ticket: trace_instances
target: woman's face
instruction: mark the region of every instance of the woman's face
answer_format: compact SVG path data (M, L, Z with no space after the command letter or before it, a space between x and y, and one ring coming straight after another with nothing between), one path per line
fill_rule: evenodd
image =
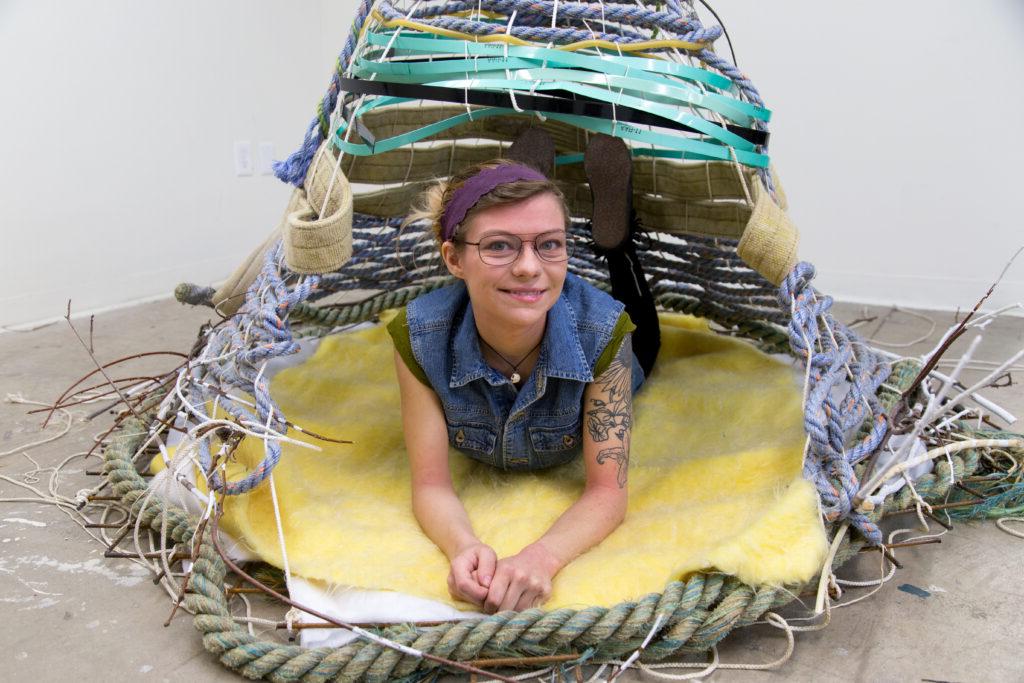
M465 281L478 325L524 331L537 326L543 329L547 314L560 296L567 272L567 262L550 262L539 258L531 241L541 234L565 230L565 221L561 203L555 195L545 192L516 203L492 207L476 212L465 226L459 241L478 242L485 237L502 233L518 237L524 241L519 257L512 263L504 265L489 265L480 258L477 245L442 243L442 255L450 272Z

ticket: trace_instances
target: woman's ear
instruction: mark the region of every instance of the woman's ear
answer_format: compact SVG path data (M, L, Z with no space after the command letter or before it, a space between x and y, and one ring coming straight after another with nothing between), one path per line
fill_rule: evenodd
M458 249L453 241L446 241L441 244L441 256L449 272L454 276L463 280L463 271L461 262L462 254L462 250Z

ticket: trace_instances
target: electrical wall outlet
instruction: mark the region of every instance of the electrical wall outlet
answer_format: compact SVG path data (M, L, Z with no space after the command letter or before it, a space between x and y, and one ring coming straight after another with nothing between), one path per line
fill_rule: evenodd
M257 165L257 172L261 175L274 175L273 165L275 153L273 142L260 142L258 146Z
M252 145L250 141L235 141L234 146L234 160L236 176L252 176L254 171L254 162L252 149Z

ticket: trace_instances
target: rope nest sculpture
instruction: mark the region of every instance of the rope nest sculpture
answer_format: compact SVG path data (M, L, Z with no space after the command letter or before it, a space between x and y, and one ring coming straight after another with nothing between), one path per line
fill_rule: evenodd
M793 600L802 587L751 586L717 572L698 573L637 600L606 608L532 610L435 625L399 625L359 631L361 638L343 647L310 649L258 639L232 617L225 580L228 569L207 523L152 497L135 461L153 449L179 415L213 490L223 497L247 492L266 480L281 457L281 441L293 426L275 403L263 372L268 360L297 352L304 339L376 316L448 281L431 239L421 225L398 230L406 208L427 182L463 165L496 157L528 125L542 125L557 143L555 178L563 189L582 242L591 200L580 163L588 132L604 132L628 140L634 155L634 205L647 232L638 250L661 309L703 316L725 333L746 338L768 351L789 353L806 364L804 477L816 485L832 546L822 579L862 548L883 543L878 523L887 514L930 502L984 513L973 495L954 486L970 476L1005 508L1022 490L1003 486L1000 448L1012 462L1024 455L1022 441L1010 433L973 431L957 420L924 435L912 412L915 402L931 405L920 361L890 362L830 315L831 300L813 288L814 268L796 260L796 232L785 214L786 200L767 155L769 113L752 82L712 47L723 29L702 24L692 7L675 0L656 5L500 0L396 3L362 2L331 81L300 149L277 168L278 176L297 186L280 227L219 290L182 284L175 295L185 303L212 305L225 319L202 332L188 364L123 422L106 445L104 473L134 517L195 557L183 601L210 652L245 677L284 681L419 679L439 669L432 656L454 660L577 653L580 661L611 659L642 649L641 662L708 650L729 634ZM895 430L947 445L933 472L874 506L866 498L890 472L874 471L874 458ZM225 450L210 447L215 434L226 444L233 434L251 433L267 441L266 459L243 478L227 482L217 470ZM571 271L606 289L604 270L585 248L570 261ZM213 419L205 407L214 401L231 419ZM231 398L240 391L255 398L251 404Z

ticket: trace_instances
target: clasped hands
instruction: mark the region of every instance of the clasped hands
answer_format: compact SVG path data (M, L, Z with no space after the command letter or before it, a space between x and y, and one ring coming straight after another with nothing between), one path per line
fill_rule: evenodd
M539 542L528 545L515 555L498 560L495 550L483 543L478 541L459 550L451 559L448 580L448 590L453 597L481 607L484 612L491 613L507 610L522 610L541 605L550 596L552 580L561 567L561 562Z

